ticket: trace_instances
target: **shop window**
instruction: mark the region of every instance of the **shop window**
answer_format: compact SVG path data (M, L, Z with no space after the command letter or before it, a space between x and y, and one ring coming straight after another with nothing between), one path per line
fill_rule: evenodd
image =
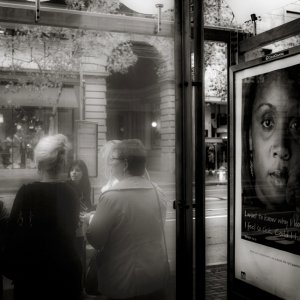
M1 155L0 168L5 169L15 169L36 168L34 160L34 149L40 139L49 133L49 129L51 125L52 112L51 108L19 107L14 108L4 108L0 109L0 147ZM58 121L60 132L66 134L73 141L72 130L73 119L72 114L72 109L65 109L61 110L58 110Z
M147 151L147 175L152 182L158 183L165 196L167 222L165 222L166 241L172 280L168 289L169 299L175 299L176 247L176 212L173 208L176 191L175 173L176 167L176 148L175 123L176 119L175 96L176 87L175 82L174 39L172 30L166 35L149 33L148 28L144 34L128 33L129 18L112 14L106 14L107 22L104 28L114 28L121 21L123 28L109 32L102 30L88 29L90 24L89 10L78 14L71 12L72 18L80 16L81 28L75 29L69 22L69 10L65 12L57 11L55 16L48 15L54 21L61 16L61 24L65 24L68 28L45 26L39 24L23 25L13 24L12 28L6 24L0 24L4 34L0 36L0 40L4 46L0 51L5 59L1 66L2 75L7 82L0 82L0 133L2 159L0 168L3 174L10 174L8 188L15 192L22 183L31 181L36 172L33 160L33 148L42 135L60 133L65 134L73 145L74 153L71 158L82 159L87 163L92 187L92 201L97 202L102 188L110 179L110 169L104 154L105 146L108 140L140 139L144 144ZM81 126L81 144L78 138L77 120L95 125L95 134ZM141 17L136 27L148 26L149 20ZM96 157L92 157L88 151L83 152L82 148L93 148ZM15 179L16 170L21 170L19 178ZM102 17L95 22L101 27ZM96 12L91 18L97 18ZM87 249L87 256L92 252ZM19 139L18 145L16 135Z

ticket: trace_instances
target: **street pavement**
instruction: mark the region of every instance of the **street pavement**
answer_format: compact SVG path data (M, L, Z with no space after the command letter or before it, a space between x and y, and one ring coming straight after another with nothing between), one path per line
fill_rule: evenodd
M223 185L217 185L213 186L206 186L206 203L205 216L206 238L206 265L214 265L223 264L227 263L227 204L228 206L227 197L227 186Z
M225 264L220 264L222 265L208 266L206 269L206 295L205 299L208 300L226 300L227 298L227 265Z

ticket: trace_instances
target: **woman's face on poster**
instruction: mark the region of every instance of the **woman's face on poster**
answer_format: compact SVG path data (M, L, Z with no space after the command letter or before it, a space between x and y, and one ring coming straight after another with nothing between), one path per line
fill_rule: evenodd
M274 209L278 208L286 203L287 188L295 178L300 178L294 175L300 173L300 95L298 91L292 90L291 85L281 81L277 81L268 80L257 94L254 100L252 115L252 123L250 135L250 149L253 155L253 169L255 176L255 190L260 201L266 205L267 209Z

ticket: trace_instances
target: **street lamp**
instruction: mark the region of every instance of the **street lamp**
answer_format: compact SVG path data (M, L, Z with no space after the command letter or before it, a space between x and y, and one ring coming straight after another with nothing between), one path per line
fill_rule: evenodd
M35 4L36 2L36 15L35 22L38 22L40 18L40 0L36 0Z
M159 3L154 6L157 8L158 8L158 13L157 24L157 28L156 33L159 33L161 30L161 11L163 7L163 4Z
M35 2L36 6L36 13L35 22L37 23L39 21L40 17L40 3L43 2L47 2L50 0L26 0L29 2Z
M256 21L259 19L257 18L256 14L251 14L251 21L252 21L254 26L253 29L253 34L256 35L257 33Z

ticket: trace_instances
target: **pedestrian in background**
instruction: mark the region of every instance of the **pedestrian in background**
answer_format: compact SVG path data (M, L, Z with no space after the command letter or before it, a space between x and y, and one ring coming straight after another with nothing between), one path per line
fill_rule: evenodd
M71 163L71 164L69 168L68 175L70 185L72 186L78 195L78 197L80 201L81 212L88 212L92 210L91 195L91 186L89 178L88 169L84 161L82 160L76 160Z
M84 161L82 160L76 160L71 163L69 168L68 175L68 182L73 189L76 193L80 202L80 219L76 233L76 247L81 261L83 273L83 282L85 281L86 267L86 245L85 234L86 228L85 223L81 220L85 218L89 213L93 209L91 201L91 186L89 178L88 169Z
M164 236L164 218L166 210L165 204L159 197L157 192L151 182L144 177L146 162L146 151L141 141L134 139L122 141L114 145L109 157L109 162L111 169L111 175L117 179L118 183L102 194L97 207L96 212L87 231L88 241L99 251L97 259L98 275L98 284L100 292L109 299L142 299L153 299L157 300L164 299L164 290L169 271L166 247Z
M11 255L8 266L14 282L14 299L49 300L57 299L72 300L81 299L81 266L79 257L76 250L76 231L79 220L79 201L73 189L63 181L61 176L65 166L67 153L70 148L67 138L61 134L41 138L34 151L35 159L40 177L40 181L22 186L17 193L12 209L8 225L9 232L7 249Z

